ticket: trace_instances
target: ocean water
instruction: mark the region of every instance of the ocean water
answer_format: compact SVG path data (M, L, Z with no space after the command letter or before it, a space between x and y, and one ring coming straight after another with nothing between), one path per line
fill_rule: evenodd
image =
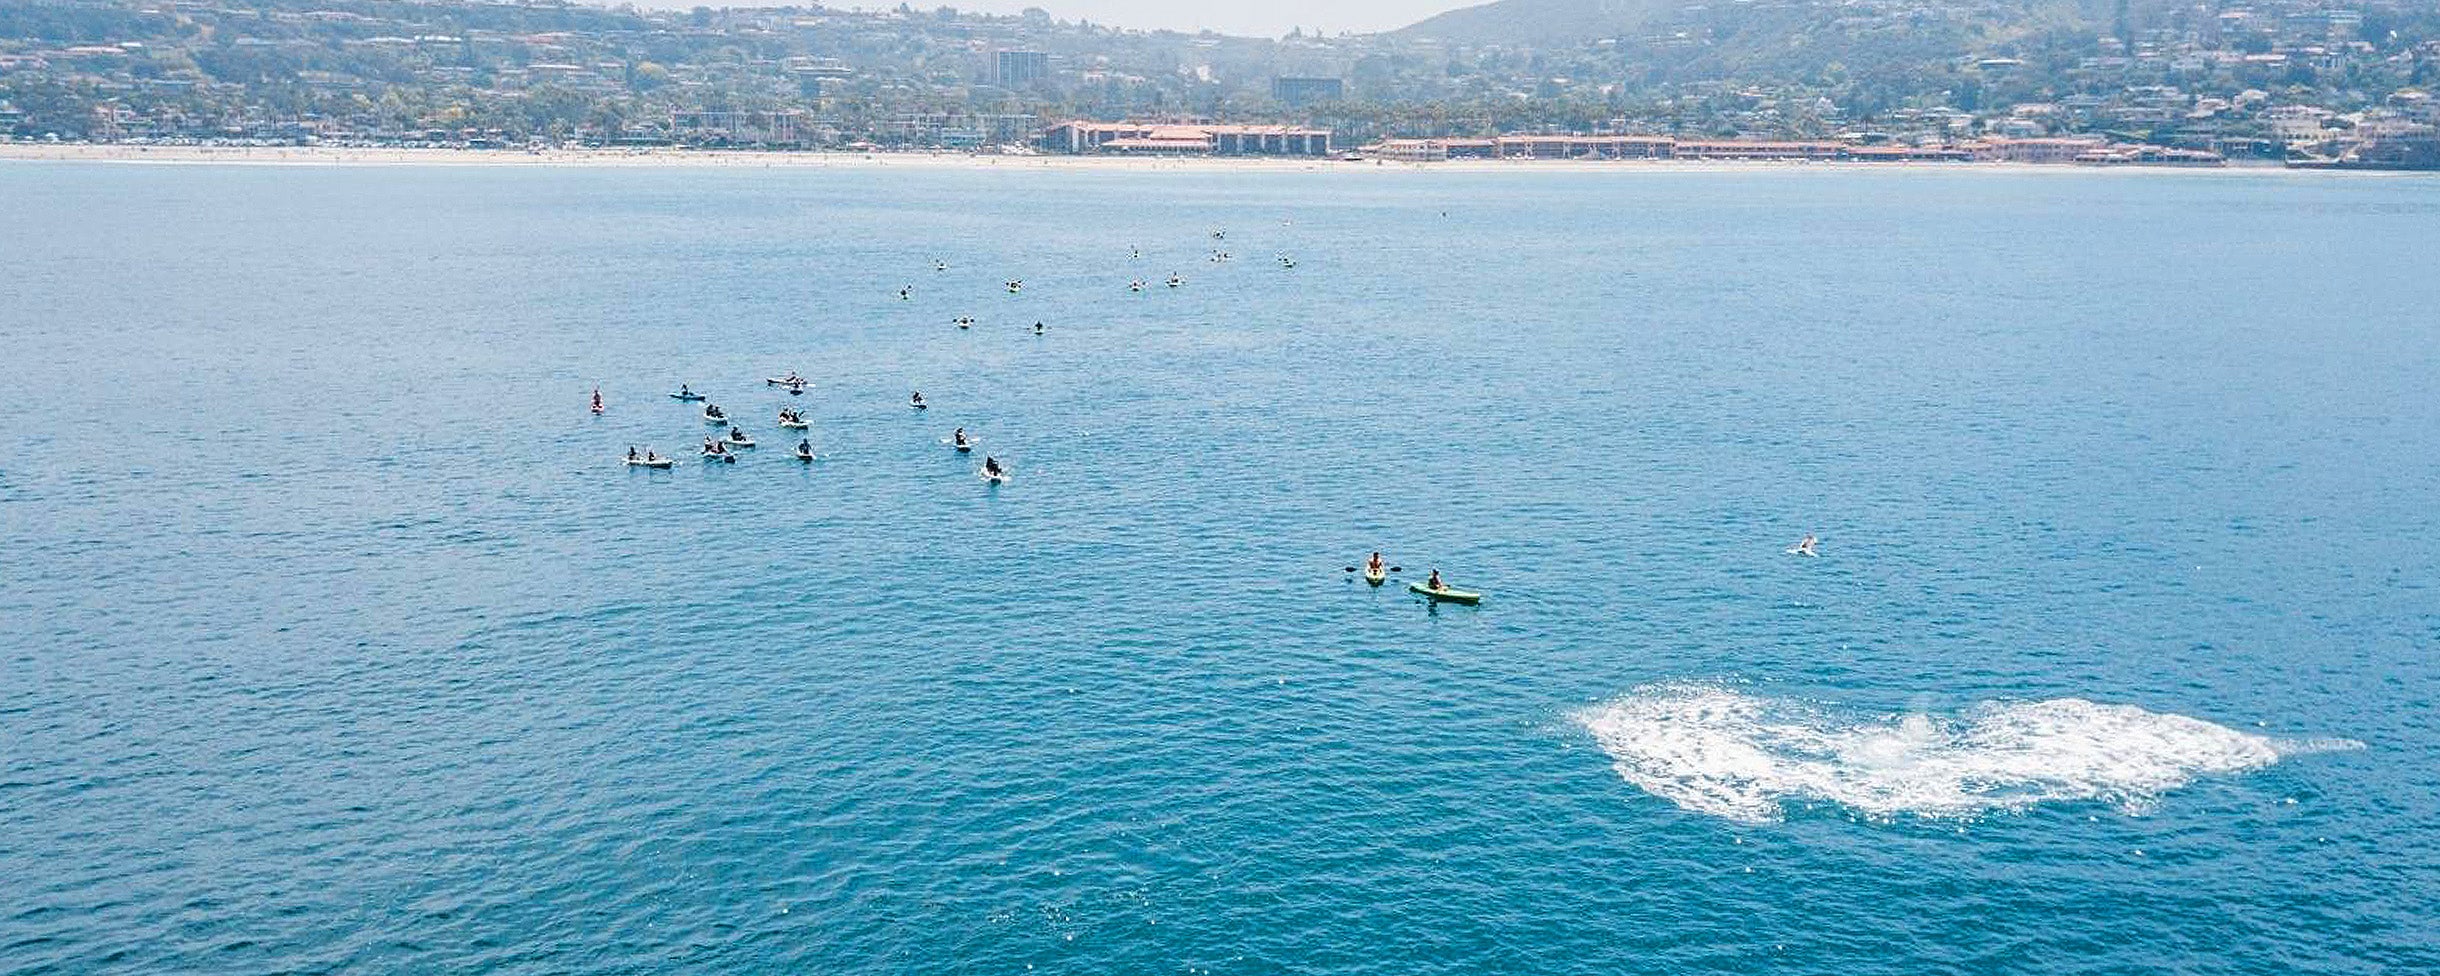
M11 973L2401 973L2440 970L2440 546L2440 181L2322 175L1826 169L1317 172L178 166L1 163L0 178L0 768L0 971ZM696 411L662 395L682 382L709 392L763 442L738 465L699 466ZM993 488L942 441L961 424L1015 473ZM782 401L805 408L820 461L797 464L771 419ZM1483 605L1428 607L1401 588L1434 566ZM1378 590L1345 571L1376 547L1403 571ZM629 445L681 456L667 473L624 469ZM817 384L793 402L759 381L794 368Z

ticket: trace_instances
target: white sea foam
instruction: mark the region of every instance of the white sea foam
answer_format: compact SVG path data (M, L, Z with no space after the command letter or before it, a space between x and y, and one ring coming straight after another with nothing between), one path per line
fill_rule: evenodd
M2097 800L2140 814L2163 793L2205 775L2257 770L2295 753L2361 746L2347 741L2284 742L2185 716L2068 698L2029 702L1989 702L1952 717L1921 714L1849 717L1804 702L1754 696L1714 683L1675 682L1644 687L1606 704L1575 714L1628 782L1686 809L1747 822L1770 822L1784 816L1783 802L1829 801L1874 817L1961 818L2048 801Z

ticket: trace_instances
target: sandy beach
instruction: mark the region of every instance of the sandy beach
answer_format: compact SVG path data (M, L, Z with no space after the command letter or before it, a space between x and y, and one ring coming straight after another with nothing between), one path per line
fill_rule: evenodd
M2219 167L2049 165L1999 162L1847 162L1672 160L1455 160L1424 163L1369 160L1243 157L991 155L944 152L865 152L569 148L540 150L374 147L183 146L0 142L0 161L61 161L180 165L293 165L532 166L870 169L881 168L1009 169L1157 172L1513 173L1524 172L1678 173L1856 170L2023 173L2214 173L2228 175L2299 174L2329 175L2324 171L2291 170L2270 163Z
M942 152L861 152L652 149L561 149L541 150L369 147L160 146L156 145L0 143L0 160L178 164L545 166L769 168L773 167L836 168L913 167L969 169L1010 168L1164 170L1249 170L1282 171L1375 168L1374 164L1322 159L980 155Z

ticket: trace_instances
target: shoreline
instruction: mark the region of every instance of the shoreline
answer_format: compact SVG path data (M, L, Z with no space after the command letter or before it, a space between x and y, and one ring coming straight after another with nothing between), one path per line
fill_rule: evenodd
M557 149L547 150L368 147L169 146L113 144L0 142L0 162L93 162L146 165L397 166L483 166L736 169L783 168L871 170L889 168L1047 170L1124 172L1505 173L1657 173L1886 171L2101 173L2143 173L2420 175L2413 172L2298 169L2273 164L2216 166L2043 164L2014 162L1874 162L1671 160L1561 160L1519 159L1416 162L1319 158L1034 155L983 155L949 152L869 152L653 149Z

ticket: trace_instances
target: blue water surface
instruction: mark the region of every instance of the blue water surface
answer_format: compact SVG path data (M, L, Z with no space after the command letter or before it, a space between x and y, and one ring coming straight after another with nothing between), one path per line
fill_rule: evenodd
M1417 171L1353 166L1273 171L874 167L677 168L148 166L0 163L0 866L0 970L12 973L2402 973L2440 970L2440 588L2440 181L2295 174L1800 168ZM666 390L707 389L762 442L733 467L694 463L706 425ZM1431 567L1488 596L1480 608L1424 605L1401 587ZM1015 473L995 488L942 442L960 424ZM805 407L820 461L800 465L771 417L784 401ZM1403 571L1377 590L1345 571L1376 547ZM623 468L629 445L684 458L667 473ZM1635 727L1601 716L1681 702L1686 712ZM794 368L817 385L795 400L760 382ZM1781 552L1814 532L1820 559Z

